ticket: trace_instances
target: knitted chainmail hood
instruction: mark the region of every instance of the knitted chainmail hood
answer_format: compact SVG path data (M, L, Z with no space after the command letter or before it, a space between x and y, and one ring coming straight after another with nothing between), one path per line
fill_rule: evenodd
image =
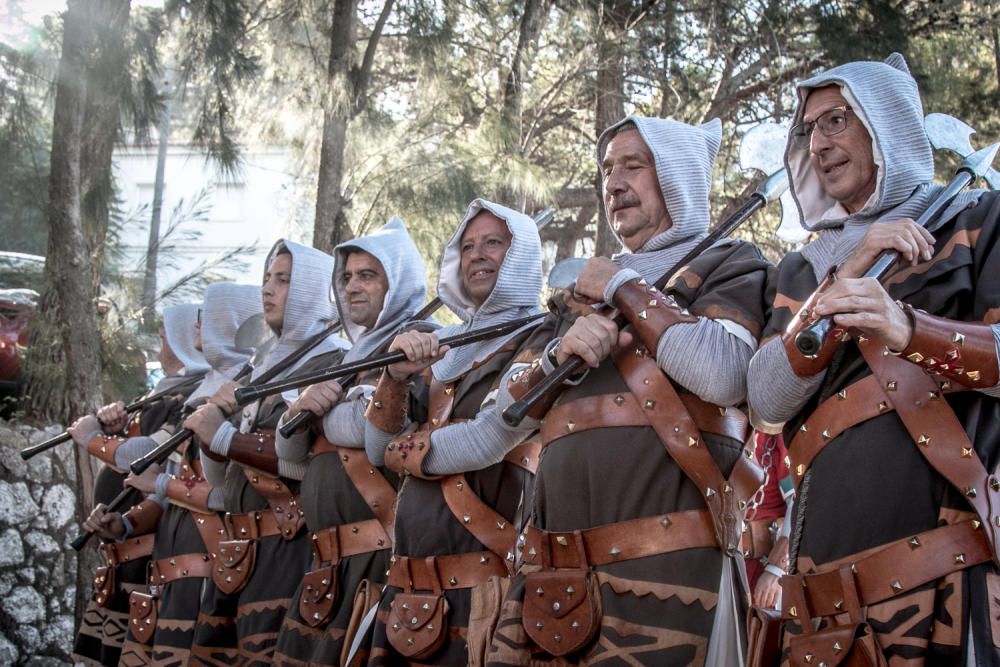
M444 249L438 286L438 295L445 304L462 319L464 324L443 328L437 332L439 339L470 330L498 324L540 312L539 297L542 288L541 245L536 224L529 216L483 199L476 199L470 204L462 221ZM461 263L461 240L468 223L483 210L488 211L505 222L512 236L511 244L500 267L494 289L481 306L477 308L462 286L460 269ZM434 377L443 382L453 380L468 371L474 364L488 358L519 332L515 332L508 335L449 350L445 357L432 366Z
M328 323L336 318L336 308L332 300L333 257L317 249L283 239L275 243L265 264L268 268L283 248L288 250L292 259L291 275L285 304L282 328L276 344L261 363L255 367L252 378L256 378L299 348L303 342L326 327ZM278 375L277 379L288 375L309 359L333 350L346 348L350 345L338 336L330 335L290 368Z
M420 254L401 219L394 216L390 221L371 234L338 245L334 250L335 262L334 285L339 316L352 347L345 357L344 363L368 357L399 330L401 326L420 310L424 303L426 293L424 265ZM373 328L369 330L350 321L346 293L341 279L349 254L359 249L375 257L381 265L387 277L388 289L383 302L383 307Z
M709 195L711 191L713 167L721 141L721 121L714 119L697 127L673 120L630 115L606 129L598 140L597 151L598 168L601 169L607 147L618 128L627 123L633 123L653 156L661 193L672 223L669 229L651 238L636 253L626 252L615 255L612 259L623 267L633 269L651 282L657 279L706 235L710 222Z
M248 350L237 350L235 342L235 336L240 326L252 316L262 312L261 290L258 286L229 283L217 283L207 287L205 291L201 326L202 348L204 356L212 368L200 385L191 395L186 403L190 404L200 398L210 396L225 382L231 379L247 361L252 351Z
M182 304L165 308L163 312L163 327L166 340L174 354L184 367L183 375L192 376L207 372L211 367L203 353L195 348L195 325L197 320L198 310L202 308L202 304Z

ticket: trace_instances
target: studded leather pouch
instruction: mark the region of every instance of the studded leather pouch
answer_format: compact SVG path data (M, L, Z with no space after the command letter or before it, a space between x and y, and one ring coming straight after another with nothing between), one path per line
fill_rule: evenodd
M95 572L93 595L93 601L100 606L106 608L110 608L114 598L115 586L115 567L110 567L106 565L97 568Z
M554 656L560 657L580 649L592 639L599 629L601 617L601 607L599 587L594 572L587 570L553 570L527 574L525 581L525 596L523 608L523 622L526 633L542 649Z
M133 591L129 598L129 632L136 641L145 645L151 645L156 627L158 611L157 606L157 598L153 595Z
M247 584L254 569L256 544L254 540L228 540L219 542L217 556L213 564L212 573L213 580L218 589L227 595L235 593L243 589Z
M299 613L304 622L311 627L325 626L329 622L338 594L336 565L328 565L311 571L305 574L303 581L303 591L299 601Z
M447 622L448 604L443 594L427 593L398 593L391 603L387 633L390 644L401 654L407 658L415 660L423 660L434 654L443 644L447 635Z
M813 667L824 663L829 667L887 667L887 660L878 645L871 627L865 622L854 624L838 625L809 634L794 637L789 640L789 667Z

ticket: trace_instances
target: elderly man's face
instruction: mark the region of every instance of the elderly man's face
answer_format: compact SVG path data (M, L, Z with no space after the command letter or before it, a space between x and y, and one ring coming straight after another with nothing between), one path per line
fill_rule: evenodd
M512 241L512 235L508 228L507 223L488 211L480 211L466 226L460 240L460 275L463 288L477 307L482 305L491 294L496 284L501 266Z
M667 211L657 175L653 155L637 130L625 130L611 139L607 146L602 164L603 184L603 197L610 223L629 251L636 252L652 237L670 228L672 221Z
M825 136L818 128L813 130L810 145L810 161L825 191L852 213L861 209L876 188L877 167L874 162L871 138L864 126L853 112L847 111L847 128L832 136ZM849 106L838 86L829 86L811 91L806 101L803 121L814 121L826 112L837 107Z

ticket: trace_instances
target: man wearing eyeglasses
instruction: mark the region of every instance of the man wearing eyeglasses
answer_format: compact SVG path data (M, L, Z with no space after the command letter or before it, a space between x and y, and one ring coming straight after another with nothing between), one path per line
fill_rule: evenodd
M785 645L791 665L834 664L865 658L864 664L1000 664L1000 573L995 565L1000 524L1000 481L990 474L1000 459L1000 351L1000 290L998 228L1000 197L977 190L960 195L942 214L943 225L933 235L913 222L940 196L918 89L901 55L893 54L884 62L851 62L798 84L799 105L784 158L803 227L817 234L800 251L789 253L779 265L771 318L748 372L748 398L758 429L784 433L797 494L788 574L782 578ZM806 357L793 345L797 332L821 317L832 317L836 329L816 356ZM882 251L897 250L901 259L882 282L862 276Z

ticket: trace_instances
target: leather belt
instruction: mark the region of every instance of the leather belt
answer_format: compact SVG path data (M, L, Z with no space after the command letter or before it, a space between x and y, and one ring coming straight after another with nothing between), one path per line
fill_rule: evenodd
M131 537L120 543L105 543L101 545L101 550L106 558L108 567L114 567L127 562L152 555L155 533L150 533L137 537Z
M552 532L530 527L526 529L522 555L524 563L539 564L549 568L566 568L585 569L590 566L602 565L698 547L718 548L710 513L706 510L694 510L630 520L579 531Z
M890 543L853 561L841 559L844 564L834 570L815 574L801 574L782 577L783 601L783 617L797 620L805 628L813 617L830 616L885 601L960 570L991 560L991 550L979 519L972 519L941 527Z
M226 514L224 520L232 539L253 539L281 534L281 528L273 512L269 509L243 514Z
M490 551L483 551L456 555L436 556L421 558L411 558L403 556L393 556L388 575L388 584L401 589L408 593L414 591L434 591L470 588L486 581L492 576L507 577L509 572L501 557Z
M318 563L330 562L335 563L343 558L390 548L392 544L381 523L376 518L368 520L330 527L314 532L311 537L311 544Z
M532 474L536 473L539 458L542 447L542 443L540 439L536 437L532 437L518 445L504 456L505 461L521 468Z
M556 439L576 432L599 428L620 427L650 427L648 416L633 393L627 391L617 394L605 394L581 398L556 406L550 410L543 423L541 430L542 441L547 444ZM742 443L746 438L748 423L746 416L737 408L724 408L707 403L693 394L681 394L680 398L700 431L732 439Z
M211 576L211 564L209 554L199 553L190 553L182 555L157 560L150 563L150 573L149 580L151 586L161 586L182 578L203 578Z
M740 547L745 559L767 557L774 546L776 532L780 530L784 520L784 516L773 519L762 519L745 522L745 528Z

